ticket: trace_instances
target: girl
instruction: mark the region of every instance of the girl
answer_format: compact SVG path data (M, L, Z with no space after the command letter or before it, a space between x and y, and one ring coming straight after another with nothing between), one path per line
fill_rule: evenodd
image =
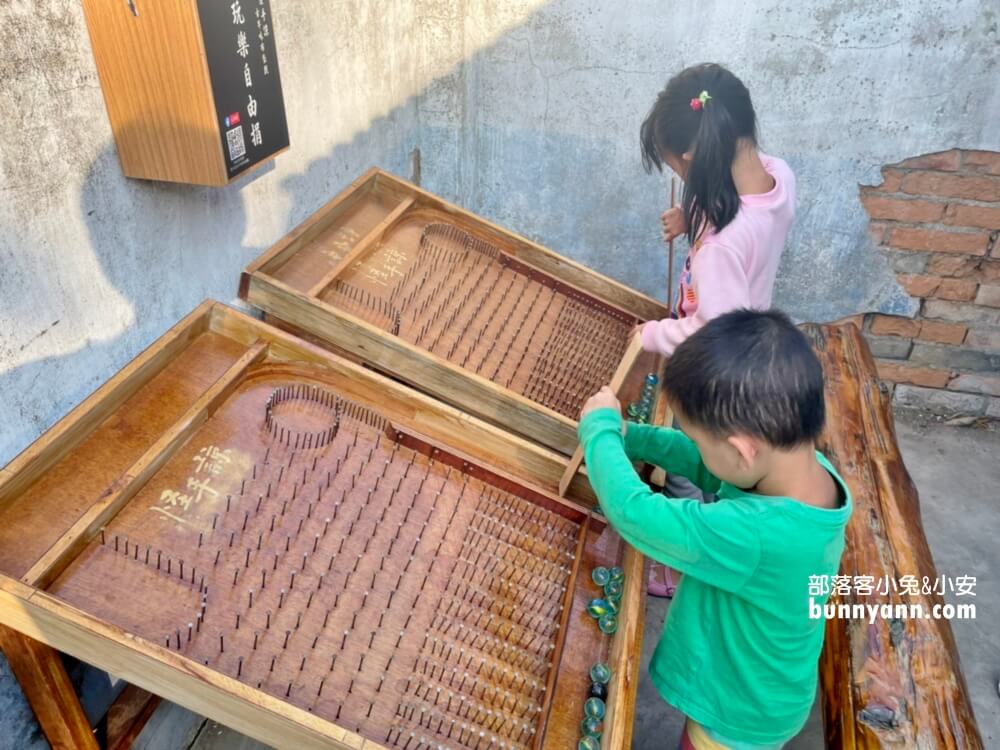
M785 161L758 152L756 116L748 90L736 76L718 64L703 64L689 67L672 78L660 94L640 130L643 163L648 173L669 166L684 182L681 205L665 212L661 218L666 242L685 234L690 249L680 276L676 308L665 320L647 322L640 328L643 349L670 356L677 346L711 319L739 308L766 309L771 306L772 292L782 250L794 216L795 178ZM675 590L670 569L654 564L650 574L649 594L669 597ZM699 497L700 493L686 482L671 477L667 490L672 496Z

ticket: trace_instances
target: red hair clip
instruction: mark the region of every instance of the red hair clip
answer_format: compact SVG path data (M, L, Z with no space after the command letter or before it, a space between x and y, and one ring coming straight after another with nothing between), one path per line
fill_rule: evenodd
M689 105L693 111L699 111L703 109L707 102L712 98L707 91L703 90L698 97L691 99Z

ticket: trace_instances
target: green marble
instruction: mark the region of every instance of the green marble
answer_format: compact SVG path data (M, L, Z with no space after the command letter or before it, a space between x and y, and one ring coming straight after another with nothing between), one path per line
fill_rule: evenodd
M601 684L607 684L611 678L611 672L607 665L603 663L595 663L592 667L589 674L593 682Z
M597 598L590 601L587 608L588 614L596 619L601 617L610 613L611 609L609 603L605 599Z
M598 566L593 569L591 577L593 581L597 586L602 587L606 586L610 581L610 573L606 567Z
M601 720L604 718L606 709L604 701L598 698L589 698L584 705L584 711L585 717Z
M578 750L601 750L600 740L596 737L589 735L580 738L578 745Z
M607 613L599 618L598 623L600 630L604 633L609 635L616 632L618 625L616 614Z
M603 587L605 597L611 599L620 600L623 594L623 582L619 580L608 580Z
M624 572L622 568L618 566L614 566L609 570L610 576L610 580L617 581L624 581Z
M581 733L586 737L593 737L599 739L601 735L602 720L592 717L585 717L581 723Z

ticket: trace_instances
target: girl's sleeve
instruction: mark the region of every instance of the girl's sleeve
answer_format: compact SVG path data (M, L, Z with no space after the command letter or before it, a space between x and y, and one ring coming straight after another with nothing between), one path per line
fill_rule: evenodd
M722 483L708 471L694 442L680 431L675 429L628 422L624 442L625 453L631 461L639 461L661 467L669 473L684 476L705 492L716 493L719 489Z
M598 409L584 417L579 428L589 478L608 521L626 541L651 558L727 591L738 591L754 573L760 559L761 549L756 520L742 505L734 502L700 503L694 500L667 498L650 490L634 471L625 450L620 414L611 409Z
M644 350L670 356L678 345L709 321L729 311L750 307L749 282L741 255L727 245L707 242L696 255L692 272L694 290L699 304L691 317L649 321L642 326L641 339Z

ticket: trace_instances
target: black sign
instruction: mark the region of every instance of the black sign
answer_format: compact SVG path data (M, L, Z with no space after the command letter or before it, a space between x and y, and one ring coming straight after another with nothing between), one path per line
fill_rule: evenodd
M279 72L273 25L269 0L198 0L202 31L228 174L231 178L289 145L289 139Z

